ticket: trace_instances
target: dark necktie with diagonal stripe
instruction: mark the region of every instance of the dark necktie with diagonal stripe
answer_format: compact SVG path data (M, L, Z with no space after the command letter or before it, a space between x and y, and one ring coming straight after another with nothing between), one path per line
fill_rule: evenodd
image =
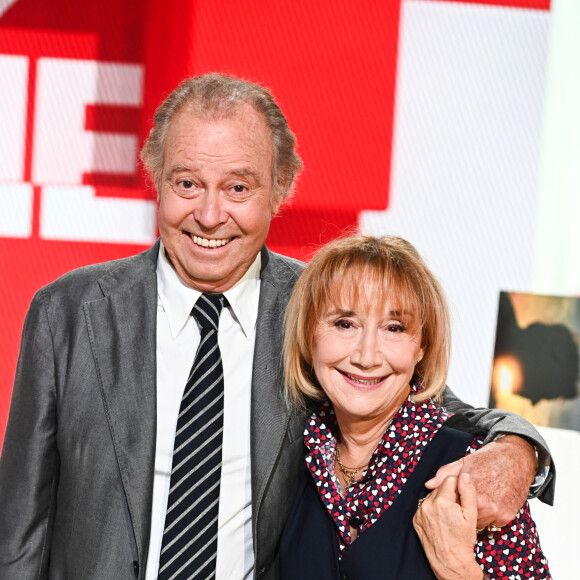
M182 579L204 579L215 577L219 499L221 470L224 398L223 368L218 343L218 329L220 313L226 300L222 294L202 294L191 311L201 328L200 344L184 392L177 422L168 502L159 567L159 580Z

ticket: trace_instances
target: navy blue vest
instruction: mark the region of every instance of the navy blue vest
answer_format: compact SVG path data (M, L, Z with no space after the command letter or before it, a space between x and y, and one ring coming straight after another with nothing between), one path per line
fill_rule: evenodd
M471 435L444 425L429 443L399 496L381 516L376 523L362 533L345 551L340 561L336 533L336 527L320 497L310 473L304 469L295 502L282 536L280 550L281 580L388 580L410 580L435 579L412 523L418 500L427 494L424 483L436 473L439 467L463 457L472 439Z

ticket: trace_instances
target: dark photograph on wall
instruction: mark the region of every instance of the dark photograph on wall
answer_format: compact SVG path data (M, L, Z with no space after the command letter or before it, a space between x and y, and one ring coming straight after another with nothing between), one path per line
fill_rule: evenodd
M556 428L580 430L579 348L580 326L580 299L576 297L562 297L510 292L500 292L489 406L517 413L536 425Z

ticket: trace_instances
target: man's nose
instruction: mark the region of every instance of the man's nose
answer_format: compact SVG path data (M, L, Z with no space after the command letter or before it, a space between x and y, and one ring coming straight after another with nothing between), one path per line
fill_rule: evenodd
M199 224L205 229L211 229L227 221L227 216L224 210L224 203L219 191L207 189L199 197L195 208L193 212L194 217Z

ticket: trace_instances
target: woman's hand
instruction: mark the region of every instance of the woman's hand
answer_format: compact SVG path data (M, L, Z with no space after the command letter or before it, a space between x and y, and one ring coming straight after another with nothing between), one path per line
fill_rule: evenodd
M480 580L485 577L475 559L473 550L476 539L477 501L475 488L471 482L468 474L461 474L459 478L451 476L445 479L439 488L433 491L421 502L413 519L413 523L433 571L439 580Z

